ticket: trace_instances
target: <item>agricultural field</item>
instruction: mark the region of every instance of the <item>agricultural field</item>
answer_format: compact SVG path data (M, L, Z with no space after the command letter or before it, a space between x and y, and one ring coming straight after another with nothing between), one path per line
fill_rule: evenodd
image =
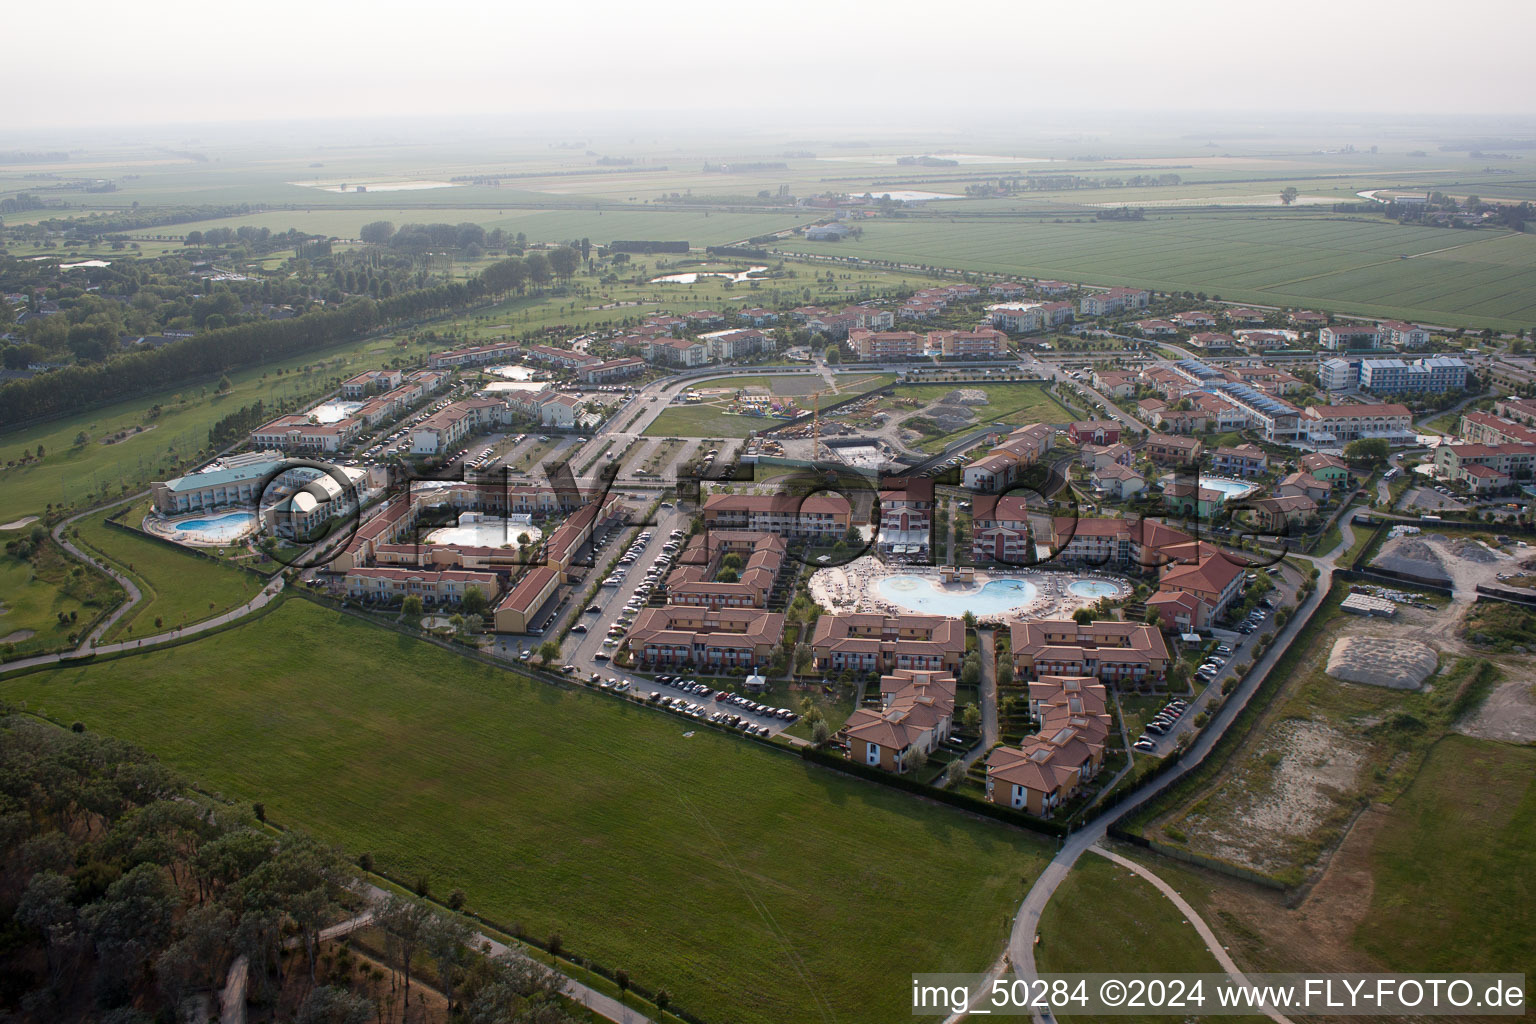
M76 543L114 564L139 587L142 597L105 635L108 640L136 634L143 636L196 622L242 604L256 596L264 581L252 574L188 552L179 551L166 544L146 536L128 533L105 523L108 511L83 518L76 525ZM122 519L125 525L138 525L147 509L147 503L140 503Z
M434 891L464 890L470 909L536 936L560 931L566 947L601 964L627 969L641 985L669 987L676 1004L712 1021L891 1020L904 1017L911 971L978 971L995 958L1018 900L1050 854L1025 834L801 762L795 758L602 695L560 689L470 661L294 597L257 620L174 649L20 676L0 682L0 696L63 721L77 720L140 744L205 788L241 803L262 801L269 819L338 844L351 856L370 852L379 870L396 879L426 875Z
M1201 291L1233 300L1504 329L1529 328L1536 319L1536 236L1488 230L1464 231L1400 225L1382 220L1327 215L1298 209L1268 214L1151 211L1143 222L933 218L865 223L862 239L837 242L785 241L783 249L819 255L937 265L997 273L1050 277L1107 285L1131 285L1161 290Z

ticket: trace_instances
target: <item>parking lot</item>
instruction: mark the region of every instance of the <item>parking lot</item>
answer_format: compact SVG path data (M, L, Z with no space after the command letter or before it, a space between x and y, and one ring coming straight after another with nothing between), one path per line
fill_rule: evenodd
M1236 665L1256 660L1257 637L1266 632L1279 632L1274 623L1274 610L1294 601L1300 577L1294 569L1277 566L1271 575L1276 588L1267 595L1268 607L1261 605L1252 616L1231 628L1214 628L1210 633L1218 642L1196 671L1193 681L1195 695L1179 695L1173 699L1183 702L1185 706L1166 710L1174 710L1161 732L1149 727L1141 736L1131 737L1133 745L1138 752L1165 756L1174 750L1181 735L1194 729L1193 718L1205 709L1213 697L1221 695L1222 683L1236 676ZM1151 749L1141 743L1142 739L1150 742Z

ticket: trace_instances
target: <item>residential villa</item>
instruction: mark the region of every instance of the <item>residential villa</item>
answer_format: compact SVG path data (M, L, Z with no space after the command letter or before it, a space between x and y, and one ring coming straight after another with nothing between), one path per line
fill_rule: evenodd
M965 629L962 620L938 616L911 615L891 616L863 613L821 614L810 644L816 669L823 672L853 671L858 672L887 672L900 669L943 671L956 675L965 652Z

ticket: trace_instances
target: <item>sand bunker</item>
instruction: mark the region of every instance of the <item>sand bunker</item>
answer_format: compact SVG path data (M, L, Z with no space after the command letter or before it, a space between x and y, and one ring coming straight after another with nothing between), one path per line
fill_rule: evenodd
M1345 681L1402 690L1416 689L1438 668L1438 658L1434 649L1419 641L1392 637L1349 636L1336 640L1325 669L1330 676Z

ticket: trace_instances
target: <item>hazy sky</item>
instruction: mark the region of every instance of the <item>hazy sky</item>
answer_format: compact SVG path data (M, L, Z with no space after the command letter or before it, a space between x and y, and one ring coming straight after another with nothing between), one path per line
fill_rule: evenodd
M984 107L1025 116L1068 109L1218 110L1505 114L1536 112L1527 48L1536 16L1534 0L1467 0L1451 5L1420 0L1365 4L1357 0L1163 0L975 0L967 3L708 0L517 2L271 0L255 5L182 0L76 0L67 4L28 4L6 11L6 55L0 66L0 130L94 125L314 117L620 110L709 110L742 127L761 109L857 110L903 106L926 112Z

